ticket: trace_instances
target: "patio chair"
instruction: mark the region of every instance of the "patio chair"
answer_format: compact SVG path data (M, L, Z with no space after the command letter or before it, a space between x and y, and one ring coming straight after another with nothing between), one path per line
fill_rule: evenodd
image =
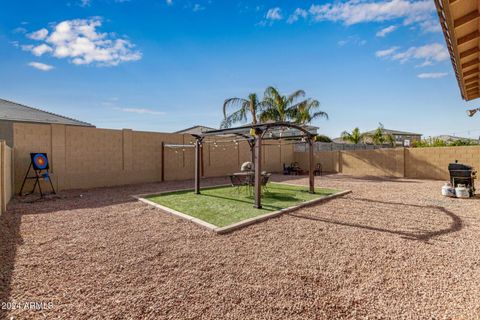
M271 176L271 173L267 173L263 174L262 172L261 183L261 185L263 189L265 192L269 192L267 185Z
M232 187L236 187L238 193L239 192L242 187L247 187L249 190L250 181L250 177L248 176L231 175L229 176Z
M321 163L317 163L315 167L314 174L315 176L319 175L322 176L323 172L322 165Z
M298 162L293 162L290 167L290 174L296 175L300 175L302 174L302 170L299 166Z

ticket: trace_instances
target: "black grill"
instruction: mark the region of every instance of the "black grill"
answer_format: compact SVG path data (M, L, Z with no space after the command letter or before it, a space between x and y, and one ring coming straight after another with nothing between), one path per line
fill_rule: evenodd
M470 192L470 196L474 196L475 192L474 181L476 177L476 172L473 167L464 164L456 163L450 163L448 168L450 175L450 179L453 187L457 187L460 183L464 185L468 188Z

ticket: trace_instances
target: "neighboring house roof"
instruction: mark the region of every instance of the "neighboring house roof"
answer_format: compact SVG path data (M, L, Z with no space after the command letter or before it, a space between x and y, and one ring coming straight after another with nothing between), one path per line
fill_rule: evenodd
M199 134L212 130L217 130L214 128L200 125L196 125L185 129L174 132L174 133L179 134Z
M0 120L26 122L57 124L69 125L82 126L94 127L92 124L56 114L35 108L23 105L18 103L3 99L0 99Z
M383 129L383 133L386 134L398 135L415 136L422 136L422 134L418 133L409 132L396 130L387 129ZM365 134L371 134L375 133L375 130L370 130L372 131L365 132Z
M339 137L332 139L332 142L338 144L348 144L349 142L343 140L342 137Z
M432 139L437 139L442 140L447 142L451 142L460 140L467 141L478 141L477 139L473 139L469 138L455 136L449 135L440 135L438 136L432 137Z

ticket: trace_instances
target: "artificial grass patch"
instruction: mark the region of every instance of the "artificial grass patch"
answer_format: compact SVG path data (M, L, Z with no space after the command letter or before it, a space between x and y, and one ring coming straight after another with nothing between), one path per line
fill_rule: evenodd
M299 186L294 186L275 183L269 183L267 187L268 191L263 193L262 198L262 209L253 208L254 198L244 187L239 190L235 187L227 186L201 189L201 195L195 195L191 190L187 191L181 191L146 197L147 199L161 205L202 220L219 227L227 226L244 220L297 205L301 203L336 193L337 190L316 188L315 194L310 194L307 188Z

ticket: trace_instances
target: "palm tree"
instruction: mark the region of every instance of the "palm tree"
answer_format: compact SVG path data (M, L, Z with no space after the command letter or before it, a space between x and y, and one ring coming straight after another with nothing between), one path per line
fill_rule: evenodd
M385 138L382 125L381 127L380 125L374 132L374 133L369 136L371 139L373 144L378 145L380 145L384 143L385 142Z
M357 127L353 129L351 133L350 133L346 131L342 132L341 137L343 141L352 142L350 143L358 144L361 142L363 142L364 144L365 134L361 133L359 128Z
M259 119L263 122L271 120L277 122L284 122L290 119L294 119L297 112L297 110L302 103L305 103L305 100L298 103L295 102L300 98L302 98L305 96L305 92L302 90L298 90L294 92L288 96L282 96L276 88L272 87L268 87L265 92L265 96L262 105L263 109Z
M386 143L394 147L396 146L396 142L394 136L391 134L386 133L384 127L382 123L379 123L379 127L375 130L373 134L369 135L369 137L372 141L373 144L377 145L381 145Z
M262 102L259 102L256 93L252 93L248 95L248 99L238 98L230 98L224 101L223 109L224 119L221 124L221 128L226 128L231 127L234 123L243 122L243 123L247 122L248 115L252 120L251 124L257 124L257 113L260 111ZM236 107L236 111L235 111L227 116L227 109Z
M385 139L388 144L392 147L395 148L397 144L396 143L395 137L391 134L387 134Z
M319 118L324 118L328 120L328 115L326 112L318 110L319 111L314 111L320 107L320 103L316 100L312 99L308 99L298 105L298 106L294 113L294 122L303 125L311 123L314 119Z

